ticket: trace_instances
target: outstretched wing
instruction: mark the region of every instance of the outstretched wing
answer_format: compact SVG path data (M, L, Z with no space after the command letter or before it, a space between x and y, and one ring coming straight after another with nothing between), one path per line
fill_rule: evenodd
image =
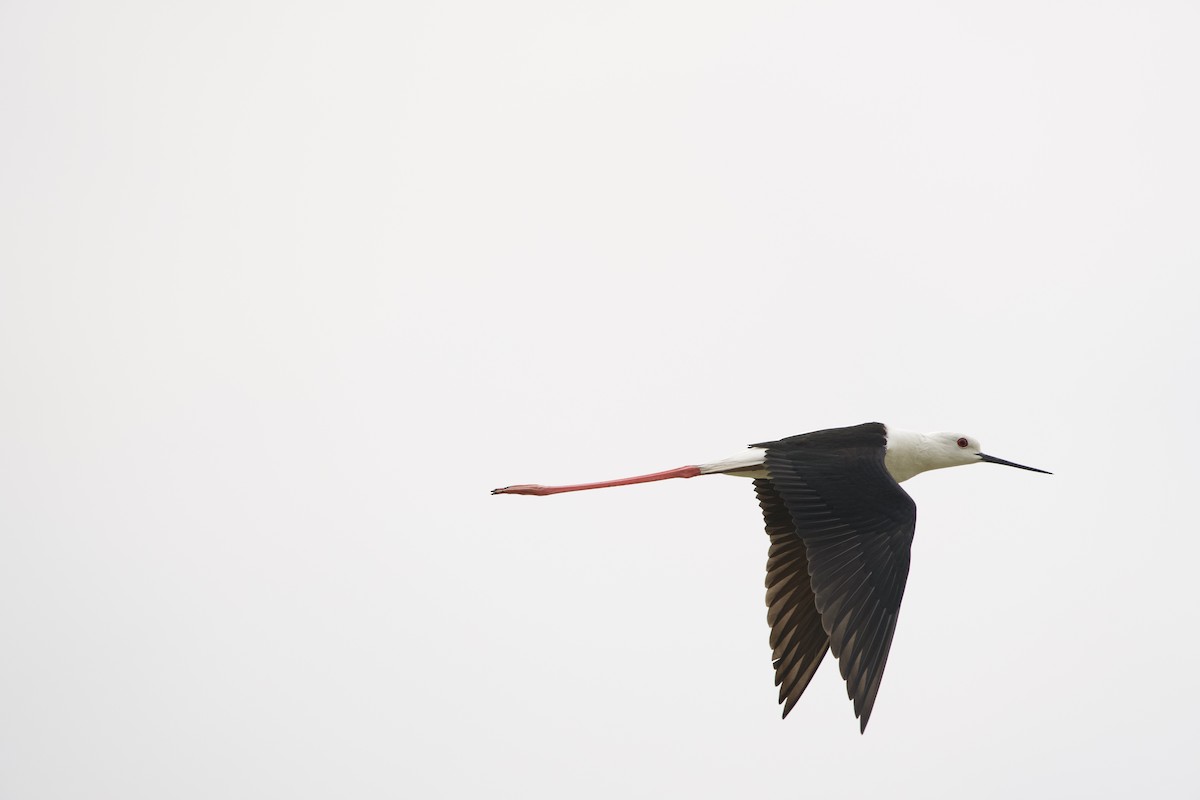
M773 489L788 510L797 536L803 541L813 602L840 668L862 730L869 720L887 659L908 574L916 516L915 504L885 469L886 427L875 422L860 426L813 433L761 445L767 449L765 464ZM772 523L768 514L768 533Z
M798 537L790 514L783 500L769 479L755 479L754 486L771 541L767 566L766 597L775 671L775 684L780 687L779 702L784 705L783 714L785 719L808 685L829 648L829 640L816 607L809 576L807 551L804 541Z

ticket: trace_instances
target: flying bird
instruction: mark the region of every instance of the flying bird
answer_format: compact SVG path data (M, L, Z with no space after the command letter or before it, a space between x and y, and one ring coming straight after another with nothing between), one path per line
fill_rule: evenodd
M828 650L834 652L863 733L875 702L889 652L906 583L916 520L916 504L899 484L927 470L984 462L1047 474L1051 473L984 454L977 439L958 433L938 432L924 434L893 429L881 423L872 422L850 427L827 429L751 445L747 452L718 461L610 481L561 486L515 485L493 490L492 494L545 495L712 474L752 478L770 542L766 581L766 604L776 683L785 718L801 696Z

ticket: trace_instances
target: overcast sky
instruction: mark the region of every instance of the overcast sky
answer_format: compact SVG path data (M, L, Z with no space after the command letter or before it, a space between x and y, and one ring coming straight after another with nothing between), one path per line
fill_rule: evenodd
M1200 792L1195 410L1200 406L1200 6L1190 2L641 2L96 3L8 1L0 12L0 796L37 798L1194 797ZM1055 472L1049 476L985 465L921 475L905 485L921 509L907 594L877 704L864 737L831 660L785 722L776 703L763 595L767 540L749 482L720 476L545 498L488 496L497 485L605 479L727 457L751 442L872 420L907 429L968 432L991 454Z

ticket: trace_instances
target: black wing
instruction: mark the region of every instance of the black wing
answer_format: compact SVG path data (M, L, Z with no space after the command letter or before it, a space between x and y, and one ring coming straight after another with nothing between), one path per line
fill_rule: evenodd
M829 648L829 636L824 630L811 587L805 543L797 535L790 513L769 479L755 479L754 485L766 523L766 530L771 539L766 578L768 619L775 672L775 684L780 687L779 702L784 705L783 716L788 714L806 688Z
M908 574L916 516L915 504L885 469L886 428L877 422L859 426L812 433L760 445L767 448L766 467L774 492L784 501L797 535L804 543L813 601L860 721L860 730L865 730L880 686ZM768 533L772 524L771 515L767 515Z

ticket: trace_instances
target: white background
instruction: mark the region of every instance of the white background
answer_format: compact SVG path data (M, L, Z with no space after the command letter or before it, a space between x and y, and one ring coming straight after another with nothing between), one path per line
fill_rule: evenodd
M1200 238L1200 7L1190 2L867 3L821 2L60 3L11 1L0 6L0 788L3 798L734 797L1194 797L1200 791L1196 489ZM751 442L876 419L900 428L970 432L994 455L1054 471L1052 477L987 465L932 473L905 484L921 508L908 591L879 700L863 737L832 662L825 664L786 723L775 703L762 585L767 541L749 482L720 476L549 498L489 497L496 485L604 479L721 458Z

